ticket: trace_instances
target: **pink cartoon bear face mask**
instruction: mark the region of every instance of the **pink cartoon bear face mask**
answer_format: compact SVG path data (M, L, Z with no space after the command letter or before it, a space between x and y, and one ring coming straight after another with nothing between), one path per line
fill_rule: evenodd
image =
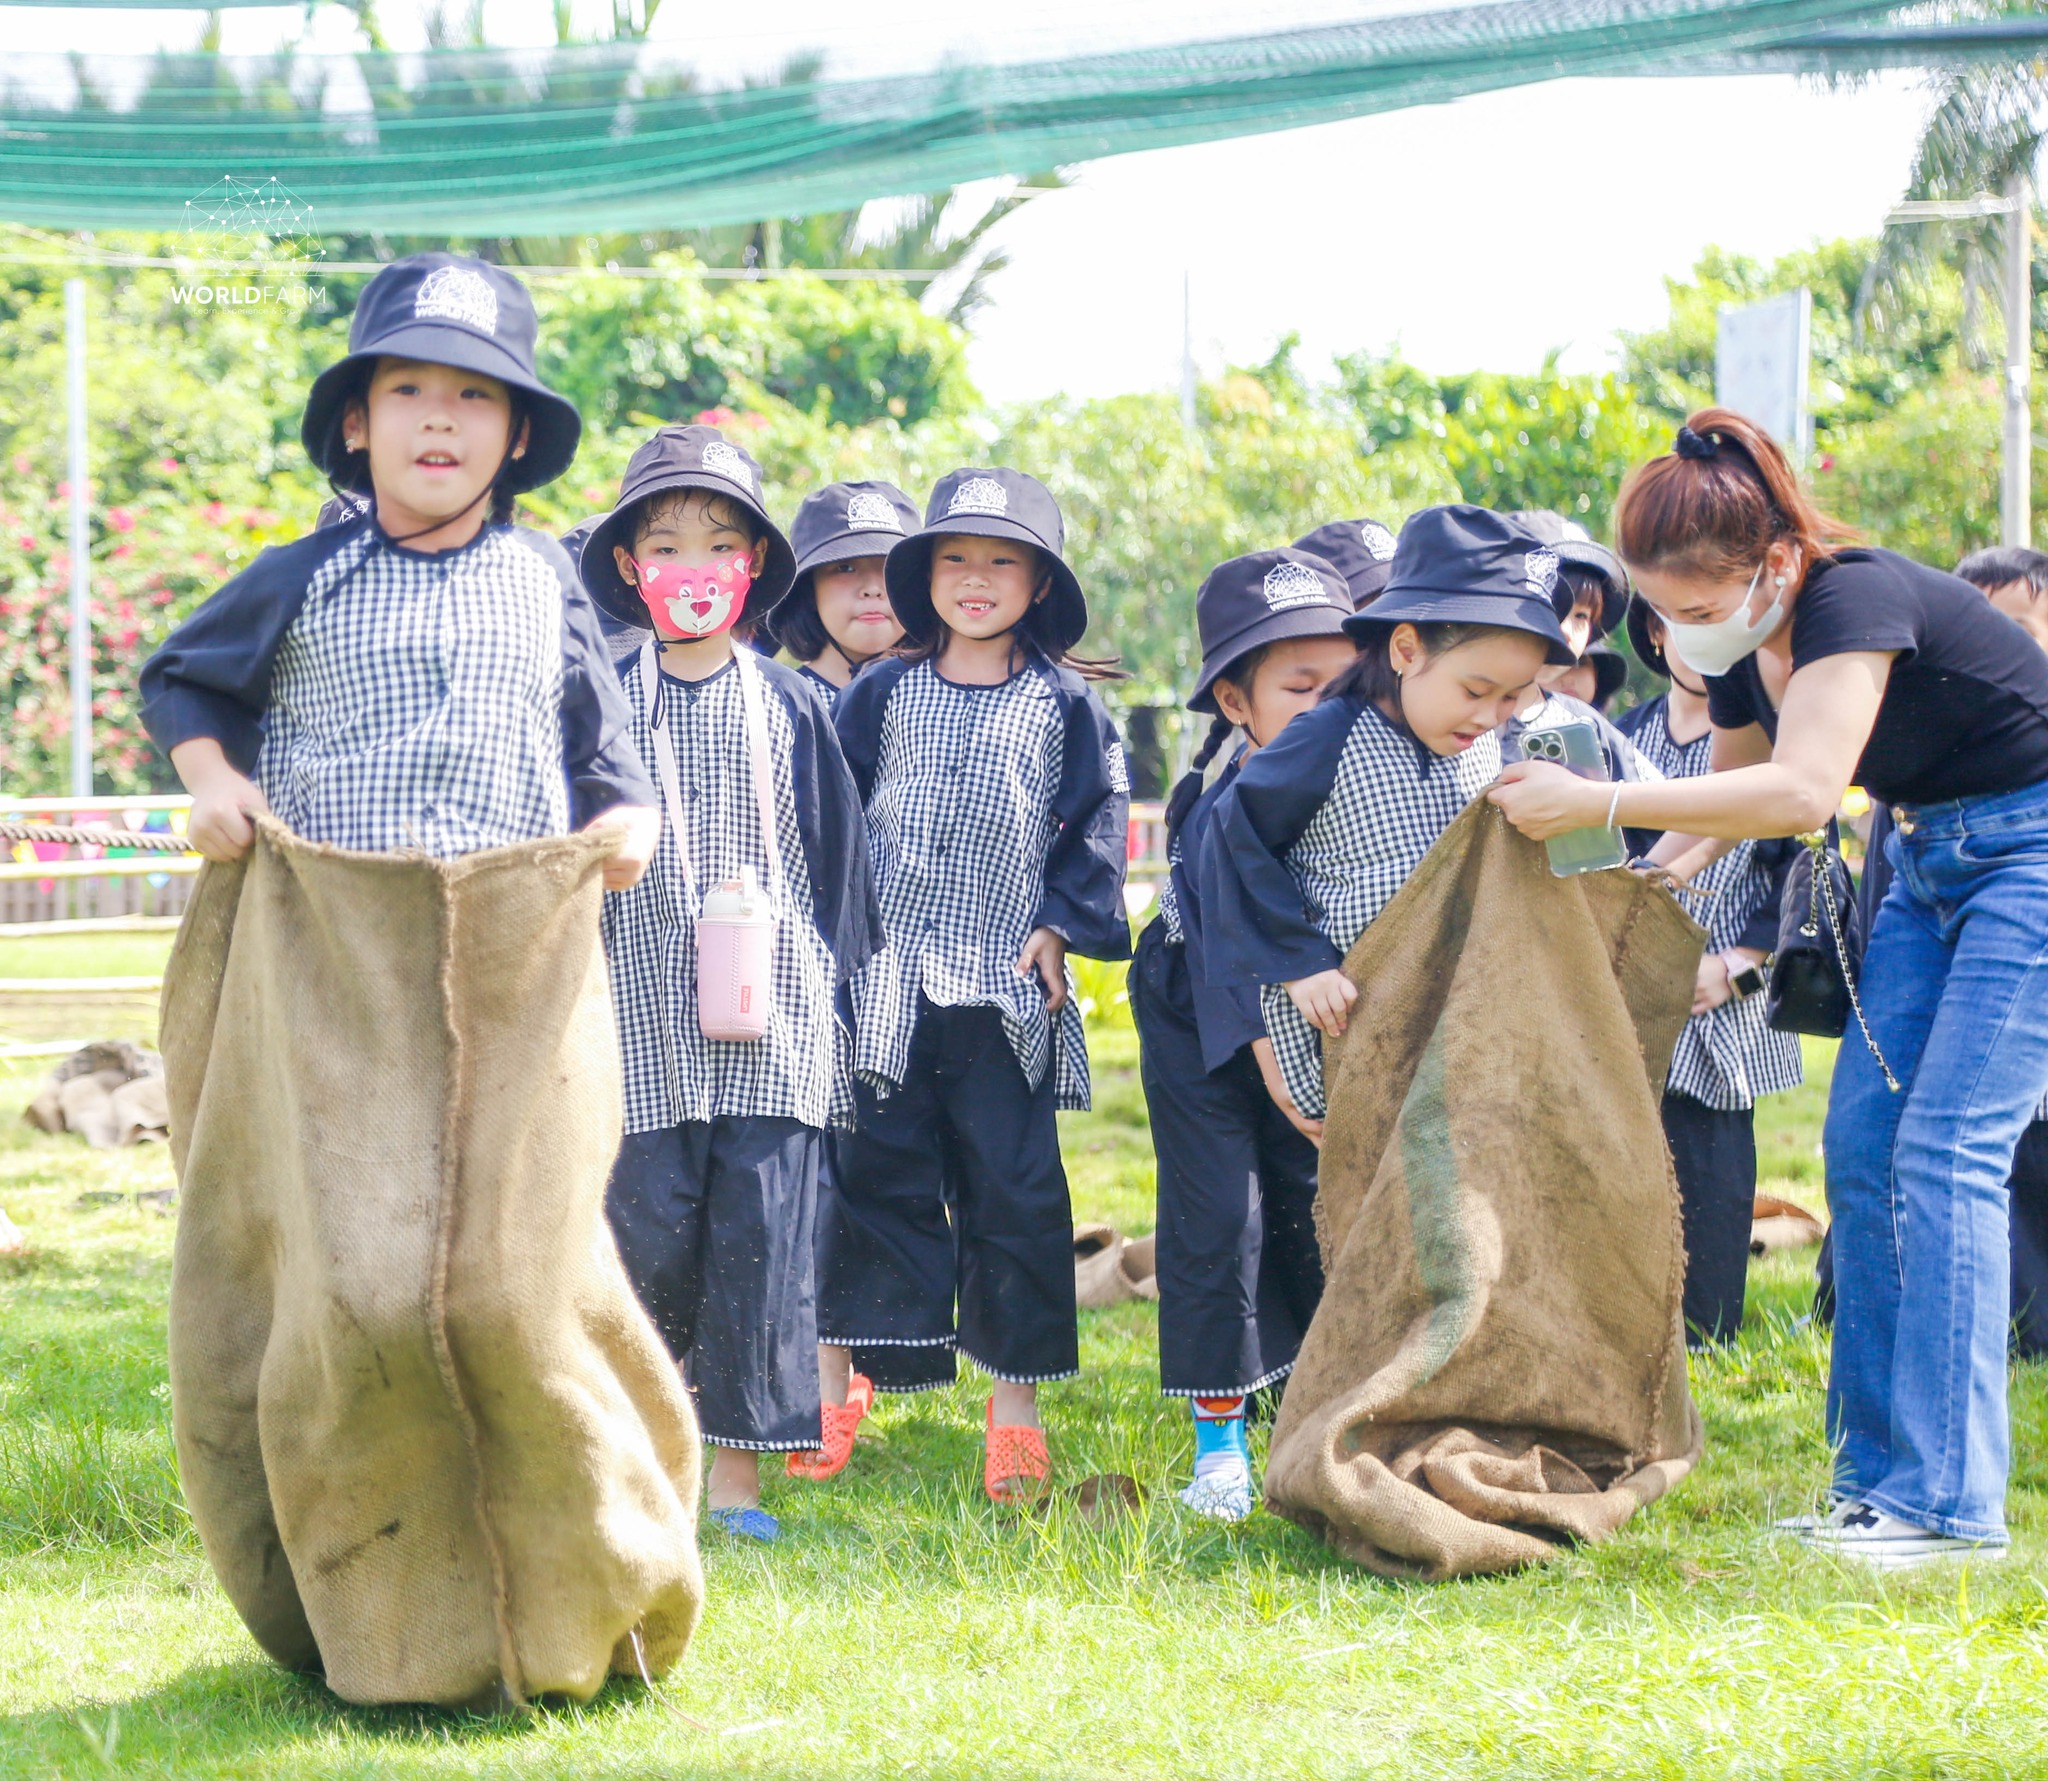
M669 641L698 641L728 630L740 618L753 577L749 558L736 553L710 565L688 565L664 559L635 560L640 593L659 636Z

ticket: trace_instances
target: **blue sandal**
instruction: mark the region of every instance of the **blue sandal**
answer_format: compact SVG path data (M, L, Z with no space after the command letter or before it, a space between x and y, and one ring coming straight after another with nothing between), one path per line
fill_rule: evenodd
M707 1510L705 1519L730 1535L763 1543L775 1543L779 1538L779 1523L773 1515L757 1507L732 1507Z

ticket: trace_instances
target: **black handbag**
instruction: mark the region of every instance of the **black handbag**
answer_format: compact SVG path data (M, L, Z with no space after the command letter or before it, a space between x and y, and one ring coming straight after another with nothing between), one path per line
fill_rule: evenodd
M1781 899L1778 941L1769 969L1766 996L1766 1022L1777 1031L1831 1038L1842 1038L1853 1014L1892 1091L1900 1087L1868 1029L1858 993L1866 937L1854 884L1843 857L1822 831L1800 837L1803 845L1789 866Z
M1778 937L1768 977L1766 1010L1767 1024L1779 1031L1837 1038L1845 1033L1852 1010L1852 986L1861 969L1864 937L1850 873L1840 853L1821 835L1802 837L1803 845L1789 865L1782 893Z

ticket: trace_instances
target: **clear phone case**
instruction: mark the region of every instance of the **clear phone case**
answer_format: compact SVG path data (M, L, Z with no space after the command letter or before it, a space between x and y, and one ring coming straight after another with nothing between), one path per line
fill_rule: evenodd
M1582 719L1525 733L1520 741L1524 758L1552 762L1593 781L1608 782L1611 778L1595 725ZM1562 877L1623 866L1628 856L1620 829L1597 825L1567 832L1545 841L1552 874Z

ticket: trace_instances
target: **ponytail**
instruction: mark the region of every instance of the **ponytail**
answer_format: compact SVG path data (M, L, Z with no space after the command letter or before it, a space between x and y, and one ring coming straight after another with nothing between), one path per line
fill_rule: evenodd
M1166 806L1165 821L1169 851L1176 835L1202 793L1206 769L1235 727L1230 719L1219 712L1215 717L1203 742L1193 758L1190 768L1175 785Z
M1638 467L1624 482L1613 513L1618 553L1632 569L1663 570L1718 580L1735 580L1751 571L1774 543L1795 545L1806 564L1826 559L1834 546L1854 542L1860 534L1819 508L1802 486L1778 444L1754 423L1726 408L1711 407L1695 412L1679 430L1673 450Z

